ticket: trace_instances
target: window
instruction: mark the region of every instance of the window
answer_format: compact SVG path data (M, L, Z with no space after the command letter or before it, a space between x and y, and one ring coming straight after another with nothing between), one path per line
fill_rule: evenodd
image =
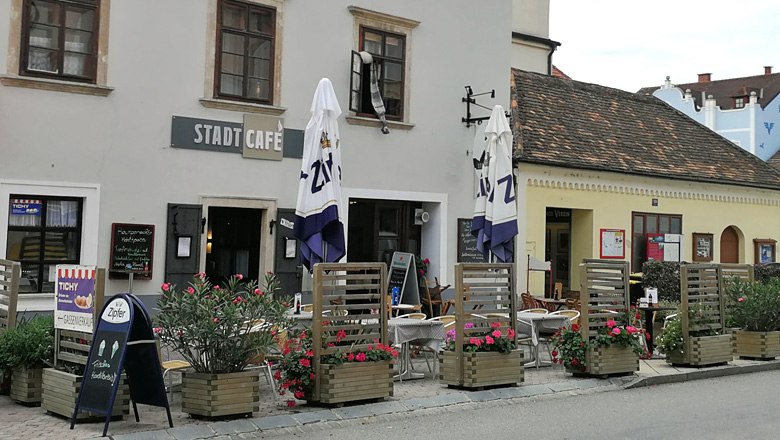
M682 215L639 213L634 212L632 215L632 272L641 272L643 263L647 260L647 234L682 234Z
M43 77L80 82L95 83L97 67L97 41L99 17L97 0L49 0L45 1L27 0L24 5L20 68L20 75Z
M743 97L736 97L734 101L734 107L737 108L744 108L745 104L745 98Z
M234 1L222 0L219 5L217 33L217 52L215 79L215 95L220 98L253 102L264 104L272 104L274 95L274 68L276 20L276 9L264 6Z
M377 80L380 94L384 102L387 119L403 119L404 74L405 70L405 49L406 39L404 35L397 34L361 26L359 50L370 53L377 67ZM360 57L353 57L350 104L350 109L361 115L371 115L375 113L371 100L370 80L371 70L368 65L361 64Z
M7 258L21 263L23 278L19 291L37 293L54 291L54 278L49 276L56 264L78 264L80 260L82 213L83 203L81 198L50 197L12 194L9 201L8 233L6 251Z

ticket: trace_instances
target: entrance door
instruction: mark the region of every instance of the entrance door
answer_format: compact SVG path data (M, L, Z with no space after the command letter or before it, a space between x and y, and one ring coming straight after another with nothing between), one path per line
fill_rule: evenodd
M293 233L293 229L295 218L295 209L278 209L275 230L275 258L274 271L281 284L281 291L291 293L300 292L302 280L302 267L298 253L298 243Z
M226 207L212 207L208 207L208 219L206 273L210 280L215 283L222 283L232 275L241 273L247 280L258 280L260 257L260 243L262 210L258 209Z
M546 215L545 261L551 261L554 283L561 283L563 287L564 291L568 291L570 286L570 271L569 267L570 259L570 251L571 209L561 208L546 208ZM549 286L549 273L545 273L545 286Z
M391 262L393 253L397 251L420 255L421 245L421 225L415 225L414 209L423 207L420 202L371 200L350 200L349 210L348 257L350 262L385 262L389 266Z
M739 239L738 234L733 226L728 226L722 233L720 239L720 263L739 263Z

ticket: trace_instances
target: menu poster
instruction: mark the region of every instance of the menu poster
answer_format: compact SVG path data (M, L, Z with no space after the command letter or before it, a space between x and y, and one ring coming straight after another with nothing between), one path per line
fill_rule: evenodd
M97 270L95 266L61 265L56 265L56 272L54 320L54 329L60 329L71 330L88 333L93 333L93 316L96 299L95 291Z
M477 249L477 238L471 234L471 218L459 218L457 221L457 262L478 263L484 263L488 262L483 253Z
M621 259L625 258L625 229L600 229L600 258L611 259Z
M646 257L648 261L664 261L664 234L646 234L647 245L646 252Z
M109 275L109 279L127 279L129 273L134 273L134 279L152 279L153 255L155 226L144 224L113 223L112 227Z

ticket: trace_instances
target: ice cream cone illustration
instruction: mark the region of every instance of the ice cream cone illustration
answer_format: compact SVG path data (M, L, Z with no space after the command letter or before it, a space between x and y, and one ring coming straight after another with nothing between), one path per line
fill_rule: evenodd
M105 340L102 340L99 346L98 355L102 357L105 347Z
M111 358L112 360L114 356L119 347L118 341L114 341L113 345L112 346Z

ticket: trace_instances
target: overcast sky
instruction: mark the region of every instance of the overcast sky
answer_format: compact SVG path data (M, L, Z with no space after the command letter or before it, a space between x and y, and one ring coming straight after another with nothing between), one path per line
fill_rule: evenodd
M574 80L598 84L634 92L644 86L660 86L668 74L673 84L696 83L698 73L711 73L714 80L763 74L764 65L774 66L773 72L780 72L780 0L643 0L551 0L549 38L562 43L553 57L553 63Z

